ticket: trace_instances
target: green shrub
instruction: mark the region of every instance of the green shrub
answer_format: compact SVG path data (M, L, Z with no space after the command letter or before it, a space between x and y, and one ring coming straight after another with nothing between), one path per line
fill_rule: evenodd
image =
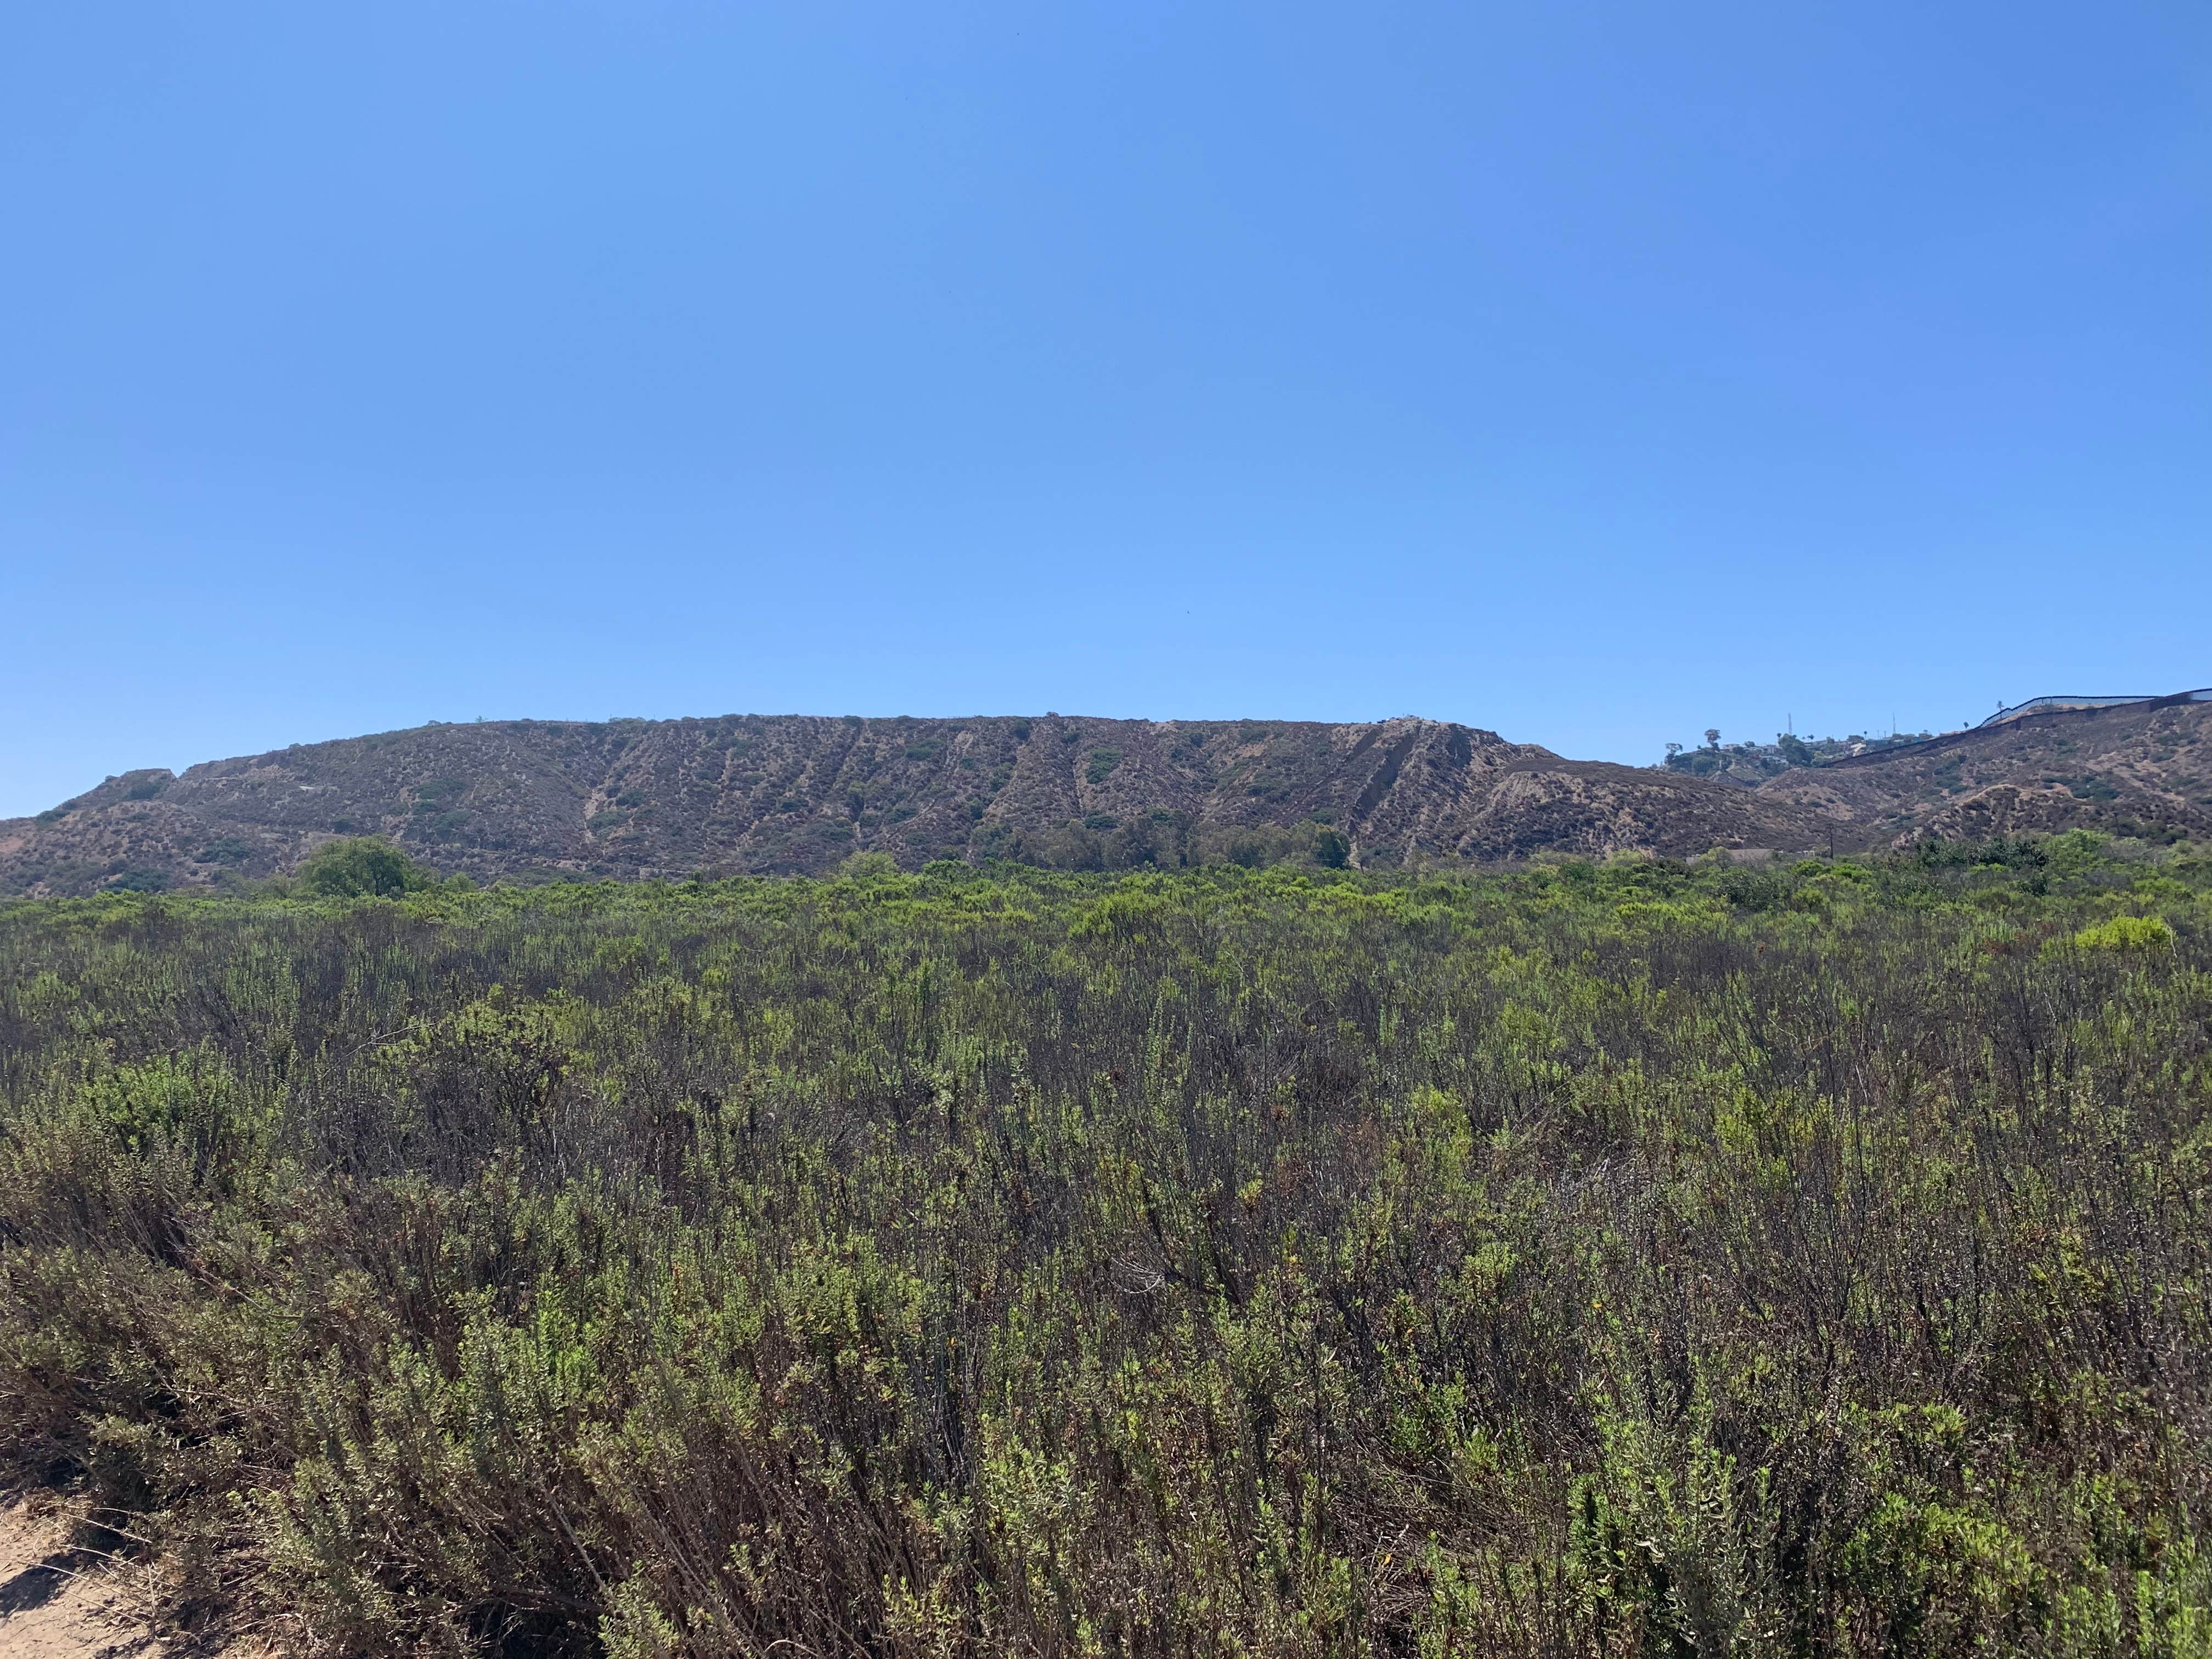
M360 837L327 842L301 863L295 875L301 888L310 894L333 897L394 896L426 889L436 880L435 872L408 858L404 853L377 837Z
M2070 943L2078 949L2113 951L2161 951L2172 950L2177 939L2173 928L2160 917L2123 915L2084 928L2072 935Z
M1795 869L1570 857L1482 878L1321 868L1314 826L1249 848L1254 865L1072 873L857 857L832 881L400 888L392 904L118 895L0 908L0 1480L73 1486L145 1550L167 1615L212 1635L228 1619L300 1653L590 1656L1322 1656L2198 1655L2212 1642L2212 1048L2205 934L2184 926L2107 972L2075 939L2152 934L2154 918L2103 919L2116 890L2148 874L2202 905L2212 863L2039 845L2009 860L1824 860ZM1066 825L1068 848L1105 865L1175 823L1131 814L1110 831Z

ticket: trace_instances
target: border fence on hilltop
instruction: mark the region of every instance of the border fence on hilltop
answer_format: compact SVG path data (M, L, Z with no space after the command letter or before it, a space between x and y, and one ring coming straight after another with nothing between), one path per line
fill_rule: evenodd
M2026 718L2136 705L2176 705L2194 702L2212 702L2212 686L2171 694L2143 696L2043 696L2001 709L1973 726L1908 744L1893 744L1815 763L1820 769L1863 766L1905 754L1923 751L1955 744L1971 736Z
M2003 724L2025 714L2122 706L2137 703L2212 701L2212 687L2175 694L2118 696L2045 696L2000 709L1969 729L1980 730Z

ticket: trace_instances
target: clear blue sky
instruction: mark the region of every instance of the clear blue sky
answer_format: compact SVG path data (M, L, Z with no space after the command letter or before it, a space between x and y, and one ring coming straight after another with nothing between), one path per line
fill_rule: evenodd
M807 712L1458 719L1577 756L1650 760L1669 738L1951 725L2029 694L2212 684L2212 7L2173 3L1216 4L105 3L8 7L0 32L0 814L40 809L108 774L445 718Z

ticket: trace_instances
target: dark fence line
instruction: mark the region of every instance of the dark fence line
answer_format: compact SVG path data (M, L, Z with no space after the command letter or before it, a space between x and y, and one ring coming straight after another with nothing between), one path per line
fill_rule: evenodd
M1905 754L1930 751L1956 744L1997 727L2030 721L2051 721L2069 714L2091 714L2112 708L2148 706L2170 706L2198 702L2212 702L2212 687L2161 696L2093 698L2039 697L2000 711L1972 727L1908 744L1894 744L1814 763L1825 769L1868 765Z

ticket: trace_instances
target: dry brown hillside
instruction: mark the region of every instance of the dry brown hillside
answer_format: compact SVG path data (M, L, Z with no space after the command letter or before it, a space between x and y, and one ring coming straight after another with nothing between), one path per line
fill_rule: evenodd
M822 872L857 851L884 851L909 868L935 859L1006 858L1063 867L1115 868L1322 854L1374 868L1416 860L1497 861L1547 851L1697 855L1714 848L1833 851L2087 825L2129 835L2212 836L2212 702L2046 713L1900 750L1790 771L1754 789L1667 769L1574 761L1472 727L1412 718L1375 723L1155 722L1060 716L951 720L732 716L718 719L436 725L167 770L125 773L36 818L0 822L0 894L82 894L114 886L185 887L283 872L334 836L383 835L440 869L489 880Z
M1827 815L1851 826L1850 837L1902 845L1929 837L1967 838L2085 827L2126 835L2212 836L2212 702L2177 702L2061 711L2023 717L2000 726L1957 733L1905 750L1788 772L1761 785L1755 793Z
M166 770L128 772L37 818L0 823L0 892L78 894L112 885L180 886L283 871L333 836L385 835L441 869L484 878L821 872L856 851L882 850L910 867L933 859L1009 858L1072 867L1116 867L1293 853L1333 827L1354 863L1397 866L1410 858L1497 860L1552 848L1597 854L1630 848L1691 856L1717 846L1796 848L1826 845L1826 823L1799 804L1650 769L1570 761L1476 728L1410 718L1369 724L1118 720L1053 715L949 720L737 716L664 721L522 721L433 726Z

